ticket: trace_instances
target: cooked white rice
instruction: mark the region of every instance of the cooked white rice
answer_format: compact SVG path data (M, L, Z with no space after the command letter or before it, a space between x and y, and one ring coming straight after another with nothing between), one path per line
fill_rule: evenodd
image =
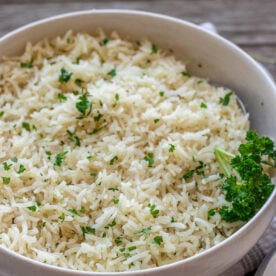
M220 170L214 156L214 149L217 145L235 154L249 127L248 116L242 112L233 93L227 106L219 102L230 90L212 86L206 80L188 75L184 64L146 40L134 43L122 39L114 32L107 38L101 30L96 36L69 32L62 37L42 41L34 45L28 44L22 57L6 58L0 66L0 144L1 148L0 157L0 244L23 255L42 262L72 269L91 271L121 271L143 269L159 266L192 256L219 243L236 231L243 223L224 223L218 213L208 218L208 211L226 204L221 188ZM89 108L84 109L84 118L79 118L81 112L76 106L82 94L87 95L87 104L92 103L92 112L88 115ZM184 180L183 175L204 163L206 165L190 178ZM59 80L62 68L72 74L68 82ZM25 68L31 60L33 68Z

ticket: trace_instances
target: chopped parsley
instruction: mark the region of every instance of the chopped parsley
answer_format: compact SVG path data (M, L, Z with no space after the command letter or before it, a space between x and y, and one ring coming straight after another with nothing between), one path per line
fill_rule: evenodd
M110 190L114 192L116 191L120 191L119 190L118 188L111 188L113 187L107 189Z
M115 156L110 160L109 164L111 165L115 164L113 163L119 159L117 158L119 157Z
M116 225L116 221L114 220L109 224L107 226L112 228L112 227Z
M26 169L25 169L24 165L20 164L19 168L17 172L19 174L23 173Z
M151 228L152 227L149 227L145 228L136 230L133 232L135 235L140 234L146 235L146 236L150 234Z
M79 79L75 79L75 84L80 87L81 87L81 86L83 82L83 80Z
M137 249L137 247L136 246L132 246L127 248L129 250L127 251L132 251Z
M97 177L98 173L94 172L92 172L91 171L90 176L95 177Z
M148 153L144 158L143 161L144 159L147 163L148 161L148 167L152 167L154 163L154 157L152 153Z
M60 102L66 101L67 99L68 98L64 95L65 94L59 93L57 97Z
M107 45L109 41L109 39L108 38L104 38L102 41L103 46L104 45Z
M118 250L121 252L125 252L125 247L123 247Z
M156 45L154 44L152 44L151 50L151 54L154 54L158 52L158 49Z
M65 214L63 212L58 218L63 222L65 219Z
M103 129L108 125L106 124L98 128L96 128L93 130L91 130L93 131L88 134L93 135L97 133Z
M164 91L160 91L159 94L162 98L163 97L165 93Z
M21 62L20 64L21 68L32 68L33 66L33 60L32 60L28 62Z
M80 62L81 58L79 57L77 57L75 62L76 64L80 64Z
M199 165L194 169L187 172L183 175L183 178L186 180L190 179L194 174L195 173L197 174L195 175L201 176L205 176L205 173L203 169L207 166L206 165L204 162L200 161L199 160Z
M122 241L120 237L117 237L117 239L116 237L114 241L116 245L118 245L122 243Z
M215 209L210 209L208 212L208 220L213 216L214 216L216 212L215 213Z
M95 234L96 231L95 228L92 228L88 226L86 227L81 227L84 238L86 234Z
M22 126L26 131L30 132L31 131L31 127L29 123L27 122L22 122Z
M102 238L105 238L107 235L107 233L105 232L102 233Z
M58 153L55 158L54 166L61 166L62 162L66 155L67 155L68 151L63 151L59 153Z
M0 118L3 117L3 116L5 112L4 111L0 111Z
M113 202L114 204L118 204L119 203L119 199L114 199Z
M33 205L31 206L26 207L31 211L34 212L37 210L37 206L35 205Z
M4 170L6 171L10 170L10 169L12 165L13 164L9 164L6 162L4 162L3 165Z
M191 77L190 73L186 71L183 71L181 72L182 76L189 77Z
M8 185L10 182L10 177L6 177L2 176L2 178L3 184Z
M18 158L17 157L13 157L11 160L12 162L17 163L18 162Z
M46 222L44 222L46 221L42 222L42 227L44 228L46 226Z
M67 83L70 79L73 73L71 72L72 73L67 72L64 68L61 68L60 72L59 79L58 79L60 83Z
M117 69L113 69L106 74L112 77L115 77L117 73L116 70Z
M200 107L204 109L208 108L207 107L206 103L202 102L201 101Z
M85 93L81 95L80 95L78 99L79 100L75 105L77 109L81 114L81 115L76 118L78 119L82 119L86 117L91 113L92 107L92 101L91 103L88 99L88 95L89 94Z
M51 154L53 154L49 151L44 152L46 153L48 161L49 160L51 160Z
M158 245L162 245L160 244L163 243L163 237L161 236L155 236L153 240L153 244L154 243Z
M103 113L102 115L98 110L98 114L93 117L94 121L97 122L103 117Z
M224 97L219 99L219 103L223 105L223 106L227 106L229 104L230 100L230 98L233 93L231 91L224 96Z
M117 92L115 95L115 100L118 101L119 101L120 96Z
M70 212L73 217L76 216L80 216L79 212L75 209L69 209L66 211Z
M80 140L78 136L75 136L77 135L69 130L65 131L67 132L69 139L71 142L75 143L76 146L80 146Z
M154 203L153 205L149 204L148 205L149 209L150 207L150 212L154 219L155 218L158 216L159 212L159 211L160 210L156 209L156 205Z
M157 123L161 120L157 118L155 120L154 118L154 123Z
M171 144L169 144L169 152L173 152L175 149L175 145Z

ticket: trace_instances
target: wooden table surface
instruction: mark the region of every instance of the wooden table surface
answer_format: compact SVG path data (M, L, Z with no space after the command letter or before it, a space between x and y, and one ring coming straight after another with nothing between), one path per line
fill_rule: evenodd
M187 20L197 24L208 21L215 24L220 34L238 45L256 58L263 61L264 66L269 70L276 80L276 0L172 0L77 0L0 0L0 36L1 36L18 27L36 20L42 19L46 17L72 11L95 9L130 9L141 10L165 14Z

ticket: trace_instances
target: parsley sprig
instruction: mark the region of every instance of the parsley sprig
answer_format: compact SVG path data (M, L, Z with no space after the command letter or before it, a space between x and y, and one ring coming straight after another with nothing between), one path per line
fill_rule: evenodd
M222 184L222 188L225 192L225 199L232 204L229 206L224 206L219 209L219 212L223 220L229 222L240 221L248 221L261 207L265 202L271 193L274 187L268 174L263 171L263 163L276 168L276 153L273 141L267 137L259 137L255 131L251 130L247 132L245 143L240 145L238 150L239 154L235 155L224 150L218 147L215 150L215 155L218 162L226 177Z

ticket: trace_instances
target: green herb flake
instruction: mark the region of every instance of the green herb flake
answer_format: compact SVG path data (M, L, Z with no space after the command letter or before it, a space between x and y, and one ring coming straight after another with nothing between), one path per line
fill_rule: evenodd
M183 71L181 72L182 76L189 77L187 78L191 77L190 73L186 71Z
M96 231L95 228L92 228L88 226L86 227L81 227L84 238L86 234L95 234Z
M95 177L97 177L98 173L94 172L92 172L91 171L90 176Z
M104 232L102 234L102 238L106 238L107 234L108 233Z
M175 145L171 144L169 144L169 152L173 152L175 149Z
M120 96L117 92L115 95L115 100L118 101L119 101Z
M61 68L60 72L59 79L58 79L60 83L67 83L70 79L73 73L71 72L72 73L67 72L64 68Z
M159 210L155 208L157 207L156 206L154 203L153 205L149 204L148 207L150 208L150 212L153 217L153 218L157 218L158 214L159 214Z
M114 219L109 225L108 223L108 227L112 227L111 228L116 225L116 221Z
M200 161L199 160L199 165L196 167L195 172L198 176L205 176L205 173L203 169L204 169L205 166L206 168L206 164L204 162Z
M11 179L9 178L11 177L6 177L2 176L2 178L3 184L8 185L9 184Z
M68 98L64 95L65 94L59 93L57 97L60 102L66 101L67 99Z
M121 252L125 252L125 247L123 247L118 250Z
M25 165L20 164L19 168L17 172L19 174L23 173L26 169L24 166Z
M29 123L27 122L22 122L22 129L23 127L26 131L30 132L31 131L31 127Z
M115 77L117 73L116 70L117 69L113 69L106 74L112 77Z
M153 244L154 243L158 245L162 245L160 244L163 243L163 237L161 236L155 236L153 240Z
M117 239L116 237L114 241L116 245L118 245L122 243L122 241L120 237L117 237Z
M102 115L99 111L98 114L93 117L94 121L94 122L98 122L103 116L103 113Z
M44 152L46 153L48 161L49 160L51 160L51 155L53 154L49 151Z
M208 108L207 107L206 103L202 102L201 101L200 108L204 109Z
M114 199L113 202L114 204L118 204L119 203L119 199Z
M156 54L158 51L158 49L156 45L154 44L152 44L151 50L151 54Z
M157 118L153 120L155 121L154 122L155 124L159 122L161 120Z
M31 206L26 207L31 211L34 212L37 210L37 206L35 205L33 205Z
M102 45L107 45L109 41L109 39L108 38L104 38L102 41Z
M46 222L42 222L42 227L44 228L46 226Z
M184 180L185 179L186 180L190 179L193 175L194 174L194 170L191 170L187 172L183 175Z
M107 124L104 125L98 128L93 129L93 130L88 134L93 135L99 132L107 126Z
M62 221L60 222L64 222L65 218L65 214L63 212L58 218Z
M12 162L17 163L18 162L18 158L17 157L13 157L11 160Z
M6 171L10 170L10 169L12 165L13 164L9 164L6 162L4 162L3 165L4 170Z
M112 188L108 188L108 190L115 192L115 191L119 191L119 189L117 188L110 187Z
M152 227L149 227L145 228L136 230L133 232L135 235L140 234L142 234L146 236L150 234L151 228Z
M148 153L144 158L143 161L144 159L147 163L148 161L148 167L152 167L154 163L154 157L152 153Z
M174 223L175 221L174 217L171 217L171 221L169 222Z
M162 98L165 94L165 92L164 91L160 91L159 94Z
M117 158L119 157L115 156L110 160L109 164L111 165L115 164L113 163L119 159Z
M82 86L83 82L83 80L79 79L75 79L75 84L80 87Z
M80 140L78 136L75 136L77 135L69 130L66 131L68 135L70 141L74 143L76 146L80 146Z
M62 162L66 155L67 155L68 151L63 151L59 153L58 153L55 158L54 166L61 166Z
M137 247L136 246L132 246L127 248L129 250L127 251L132 251L137 249Z
M77 57L75 62L76 64L80 64L80 62L81 58L79 57Z
M208 220L213 216L214 216L216 212L215 213L215 209L210 209L208 212Z
M33 60L32 60L28 62L21 62L20 64L21 68L32 68L33 66Z
M3 117L3 116L5 112L4 111L0 111L0 118Z
M78 97L78 101L79 100L75 105L77 109L81 114L81 115L76 118L78 119L82 119L88 116L91 112L92 108L92 104L88 99L88 95L89 94L85 93Z
M66 211L70 212L73 217L77 216L81 216L80 215L76 209L69 209Z
M224 97L219 99L219 103L223 105L223 106L227 106L228 105L230 101L230 97L231 97L233 93L231 91L224 96Z

